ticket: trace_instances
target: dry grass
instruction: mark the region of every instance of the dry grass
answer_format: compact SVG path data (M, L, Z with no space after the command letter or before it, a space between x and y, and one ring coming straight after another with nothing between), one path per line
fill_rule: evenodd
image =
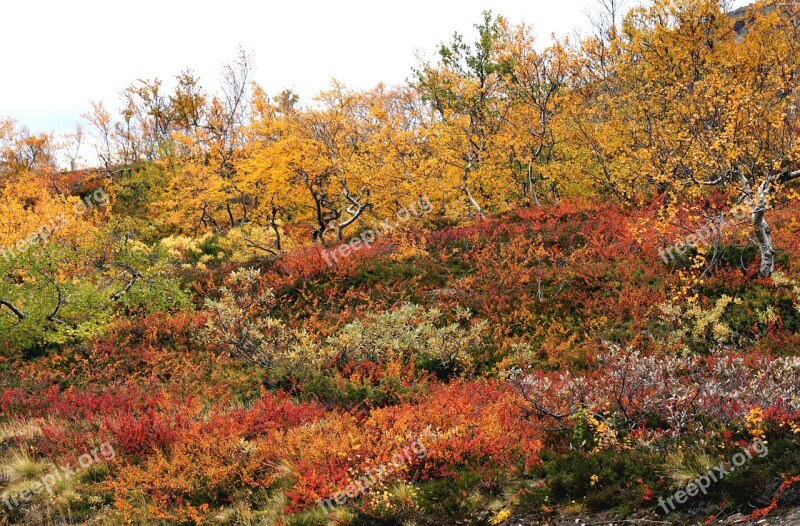
M666 457L665 470L666 474L672 481L676 488L680 488L684 487L694 480L710 471L717 462L713 457L699 447L695 447L687 449L680 449Z

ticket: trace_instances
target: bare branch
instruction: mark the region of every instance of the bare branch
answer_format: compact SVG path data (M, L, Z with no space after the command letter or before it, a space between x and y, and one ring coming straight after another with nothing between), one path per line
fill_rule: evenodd
M6 300L0 300L0 306L5 306L18 318L18 322L23 321L27 316L10 302Z
M137 270L125 265L123 269L130 273L131 277L128 283L124 289L112 295L110 299L113 301L117 301L125 294L127 294L136 282L141 276L141 275Z

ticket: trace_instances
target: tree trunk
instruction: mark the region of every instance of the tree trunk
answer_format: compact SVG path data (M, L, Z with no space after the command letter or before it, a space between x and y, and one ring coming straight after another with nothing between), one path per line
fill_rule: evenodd
M771 229L764 217L766 209L766 199L762 196L752 214L753 231L761 254L759 273L761 277L769 277L774 271L774 249L771 234Z
M754 207L751 216L753 231L760 253L760 260L759 273L761 277L770 277L774 271L775 265L775 256L770 227L764 218L768 205L768 196L776 190L774 184L783 185L800 177L800 170L794 170L768 176L759 186L755 192L757 202ZM741 174L742 184L745 195L752 196L750 182Z
M535 187L535 183L533 178L532 169L532 160L529 162L527 180L528 183L530 196L534 203L536 207L541 207Z
M226 203L226 209L229 217L230 225L231 228L234 228L236 225L233 213L231 207L230 203Z
M478 215L483 219L486 217L484 212L482 208L475 199L472 194L469 188L469 176L473 167L472 161L471 160L464 169L462 180L462 184L461 189L465 194L466 198L475 209Z
M272 216L270 220L270 226L275 234L276 237L275 242L277 251L282 251L282 241L281 236L280 229L277 223L277 209L273 208L272 212Z
M486 217L483 210L474 198L469 189L465 184L462 188L463 192L464 191L467 198L470 203L474 208L476 212L482 219Z

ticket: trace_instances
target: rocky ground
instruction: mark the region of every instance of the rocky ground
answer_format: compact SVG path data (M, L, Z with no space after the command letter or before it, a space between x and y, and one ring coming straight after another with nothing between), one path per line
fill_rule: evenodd
M678 512L665 516L656 514L654 510L643 510L635 512L622 519L610 512L578 515L555 514L551 515L535 514L515 516L506 521L503 525L514 526L564 526L568 525L583 526L597 525L614 526L638 525L645 526L659 525L670 526L702 526L732 524L746 526L800 526L800 487L790 487L780 497L778 508L766 517L755 521L748 520L748 514L757 508L763 508L771 501L780 483L777 479L775 484L760 495L753 495L752 509L726 510L708 513L709 507L699 505L687 514ZM711 513L716 513L716 518L710 519Z
M793 507L784 509L780 508L765 518L755 521L750 521L741 513L728 514L713 520L700 520L682 515L676 515L668 517L660 517L650 512L637 513L623 520L607 515L594 515L582 517L573 517L557 516L553 517L533 516L522 516L510 519L505 524L509 526L564 526L568 525L581 526L623 526L634 525L649 526L653 525L676 526L704 526L720 524L735 524L745 526L800 526L800 508Z

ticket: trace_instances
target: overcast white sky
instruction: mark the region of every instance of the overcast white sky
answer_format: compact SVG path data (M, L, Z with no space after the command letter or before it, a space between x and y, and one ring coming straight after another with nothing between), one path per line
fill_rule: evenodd
M334 77L354 87L367 88L379 82L396 83L406 80L415 62L415 50L431 54L437 44L457 31L467 36L483 10L489 9L514 21L531 23L543 40L553 33L560 36L586 24L583 8L593 0L407 0L388 2L370 0L309 1L179 0L3 0L0 9L0 116L12 116L35 131L70 131L93 100L104 100L110 108L116 106L119 91L138 78L170 78L187 67L199 74L205 89L216 90L221 63L233 58L239 45L254 53L256 66L255 79L272 94L289 87L306 98L325 88Z

